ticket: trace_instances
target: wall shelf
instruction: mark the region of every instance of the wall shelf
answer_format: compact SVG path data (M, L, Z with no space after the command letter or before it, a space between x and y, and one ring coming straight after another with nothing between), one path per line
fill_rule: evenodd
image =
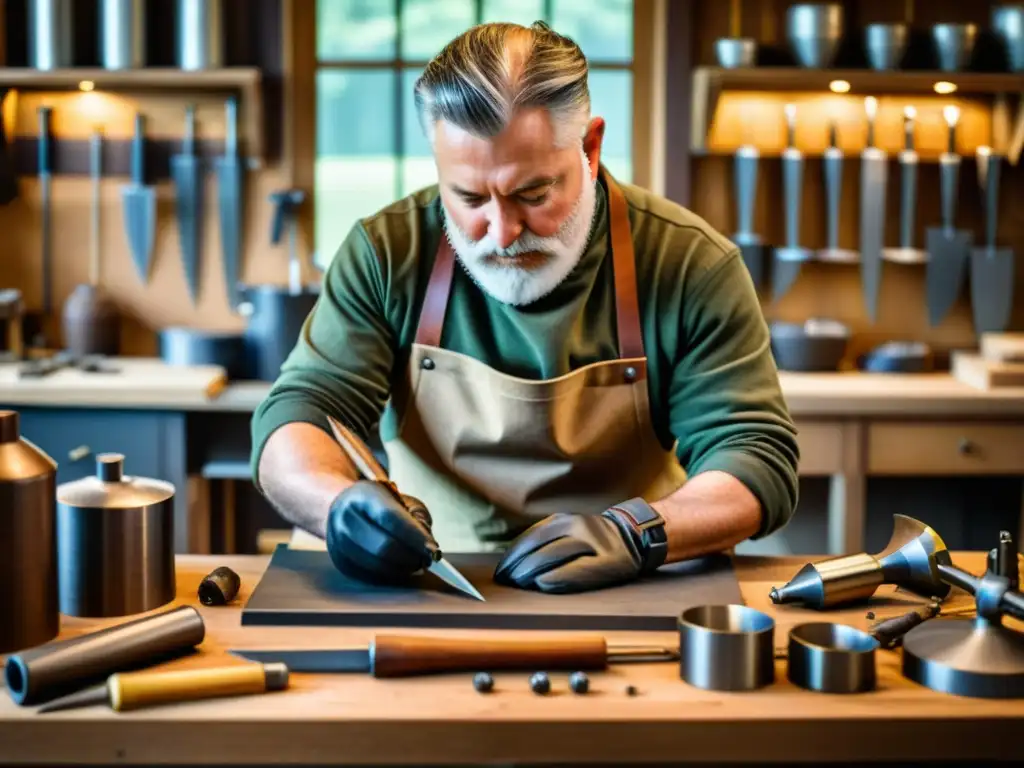
M1024 90L1024 74L970 72L956 73L929 71L818 70L795 67L765 67L734 69L699 67L692 72L690 151L699 156L730 154L742 143L757 143L767 157L779 153L785 144L781 104L789 99L798 102L798 146L810 155L819 154L827 145L827 123L831 116L839 124L839 146L848 151L860 152L866 128L861 103L866 96L876 96L880 102L876 141L887 151L898 152L902 147L902 108L907 101L918 105L918 148L922 162L933 162L945 149L946 129L941 112L942 106L955 102L962 109L957 141L961 154L971 154L980 143L1000 146L999 138L1009 139L1005 113L997 122L991 105L999 99L1014 101ZM938 94L933 86L942 80L956 85L955 92ZM829 85L836 80L849 82L849 90L841 93L831 92ZM743 100L745 113L740 120L736 113L738 100Z
M74 68L46 71L20 67L0 67L0 88L26 92L67 91L79 91L83 82L91 83L95 91L127 94L172 93L182 96L189 94L234 94L238 96L239 124L239 152L250 160L250 165L260 165L265 156L266 147L261 70L254 67L231 67L215 70L187 71L176 68L146 68L134 70L109 70L98 68Z

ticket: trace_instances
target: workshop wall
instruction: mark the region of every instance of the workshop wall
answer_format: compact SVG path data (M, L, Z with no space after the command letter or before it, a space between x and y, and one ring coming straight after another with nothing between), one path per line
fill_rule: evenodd
M702 94L689 92L685 117L692 126L689 206L727 235L737 229L732 158L737 147L749 142L761 149L754 228L767 244L784 243L784 216L780 154L785 145L784 104L797 105L796 146L805 153L804 188L801 203L800 245L813 249L825 246L826 216L821 157L828 140L827 118L837 118L838 144L846 153L839 231L840 247L856 249L859 239L860 153L865 141L864 93L802 92L788 85L781 89L723 91L713 114L701 115ZM1005 152L1012 143L1019 93L989 94L965 87L949 96L879 92L876 143L889 154L885 246L896 245L899 234L900 171L896 156L903 147L903 108L910 105L917 110L916 144L920 159L914 245L924 249L926 229L940 224L938 155L945 149L946 130L941 107L955 103L962 111L957 133L958 150L962 157L957 225L974 233L975 245L984 241L982 202L973 151L981 144ZM863 298L859 264L804 263L799 279L780 300L772 295L770 283L763 288L762 301L768 320L801 321L811 317L828 317L848 324L853 333L846 365L871 347L888 340L923 341L933 346L940 364L951 349L977 346L966 283L958 303L939 326L929 326L926 304L925 266L883 262L877 317L871 320ZM864 0L846 3L845 41L835 67L862 67L863 27L871 22L912 22L916 30L904 68L913 68L916 56L925 69L931 24L939 22L974 22L980 31L973 69L995 71L995 48L990 37L992 2ZM693 67L716 66L715 40L733 35L754 38L761 49L758 66L771 66L786 49L786 0L736 0L717 3L696 3L691 55ZM1015 201L1024 190L1024 171L1004 161L1000 194L997 244L1024 249L1024 220ZM1024 329L1024 301L1016 300L1010 330ZM1024 270L1016 269L1015 293L1024 292Z
M89 279L92 186L88 174L89 136L97 126L103 133L103 177L100 188L101 287L122 315L121 352L128 355L157 355L157 331L173 325L228 331L241 331L245 320L231 309L222 263L213 161L224 149L226 98L234 93L239 99L239 149L247 167L244 184L241 282L286 284L287 262L284 248L270 245L272 206L268 198L272 191L293 185L293 172L285 141L286 36L284 6L289 0L227 0L224 4L227 18L223 68L174 80L174 71L163 82L151 71L141 78L130 72L118 77L100 76L94 90L84 92L61 81L51 91L34 84L31 90L19 89L11 69L0 70L0 87L13 87L4 101L4 130L18 177L19 198L0 208L1 287L20 288L29 311L41 307L43 278L43 216L37 159L39 123L36 110L44 103L52 108L51 138L53 166L50 209L52 250L52 308L47 328L59 340L61 309L75 286ZM172 184L169 177L169 156L180 150L187 105L195 106L197 151L205 162L204 206L200 291L195 305L189 296L182 264ZM150 276L144 282L133 264L126 235L121 190L129 179L129 148L136 111L144 115L147 141L147 182L156 186L158 217ZM148 0L146 68L175 67L174 0ZM7 67L25 67L29 61L26 0L10 0L0 6L3 51ZM75 68L98 68L96 1L76 1ZM259 68L257 85L252 89L241 68Z

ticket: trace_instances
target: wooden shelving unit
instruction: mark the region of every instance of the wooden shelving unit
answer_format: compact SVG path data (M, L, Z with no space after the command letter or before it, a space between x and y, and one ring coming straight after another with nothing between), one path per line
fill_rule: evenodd
M798 94L831 96L830 84L834 81L844 81L849 84L848 90L836 96L860 98L873 95L881 99L941 99L963 103L981 101L986 115L991 113L991 104L1001 97L1006 101L1017 99L1024 90L1024 75L1011 73L916 71L888 71L832 69L820 70L795 67L765 67L728 69L717 67L696 67L692 73L690 150L697 155L718 154L708 141L722 95L728 92L749 92L760 96ZM939 82L953 83L955 90L950 93L937 93L934 86ZM931 157L928 152L922 153L922 162L935 161L940 149ZM968 150L972 152L974 144L990 142L988 137L979 141L968 142ZM982 127L976 124L973 139ZM986 117L985 133L990 128Z
M232 67L216 70L186 71L175 68L151 68L118 71L95 68L77 68L43 71L29 68L8 67L0 69L0 88L28 91L80 91L83 82L89 82L95 90L128 94L137 93L173 92L177 95L191 93L237 95L239 99L239 133L240 151L252 161L260 162L265 158L266 145L261 70L254 67Z

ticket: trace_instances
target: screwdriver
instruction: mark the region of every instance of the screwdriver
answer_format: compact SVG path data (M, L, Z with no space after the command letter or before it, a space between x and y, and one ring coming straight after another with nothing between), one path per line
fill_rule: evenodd
M113 674L103 684L73 693L42 706L38 711L42 713L98 705L108 705L115 711L127 711L161 704L184 701L195 701L218 697L261 693L282 690L288 687L290 669L283 663L258 664L254 663L213 668L156 672L146 671Z

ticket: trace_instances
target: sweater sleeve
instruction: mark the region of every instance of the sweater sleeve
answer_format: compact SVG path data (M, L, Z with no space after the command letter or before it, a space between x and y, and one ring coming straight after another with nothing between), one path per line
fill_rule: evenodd
M295 422L311 423L331 433L325 416L330 415L347 426L365 440L378 421L390 393L396 338L385 311L385 283L377 253L361 224L357 224L348 235L325 273L319 298L303 325L300 336L266 397L255 410L251 423L252 450L250 460L252 478L259 489L258 470L261 454L270 435L283 425Z
M673 367L669 392L669 413L672 432L677 441L677 455L690 477L712 470L724 471L740 480L760 500L763 523L753 538L761 538L785 526L794 514L798 496L798 447L795 428L784 399L770 345L770 336L753 283L737 249L733 250L699 278L684 297L678 356Z

